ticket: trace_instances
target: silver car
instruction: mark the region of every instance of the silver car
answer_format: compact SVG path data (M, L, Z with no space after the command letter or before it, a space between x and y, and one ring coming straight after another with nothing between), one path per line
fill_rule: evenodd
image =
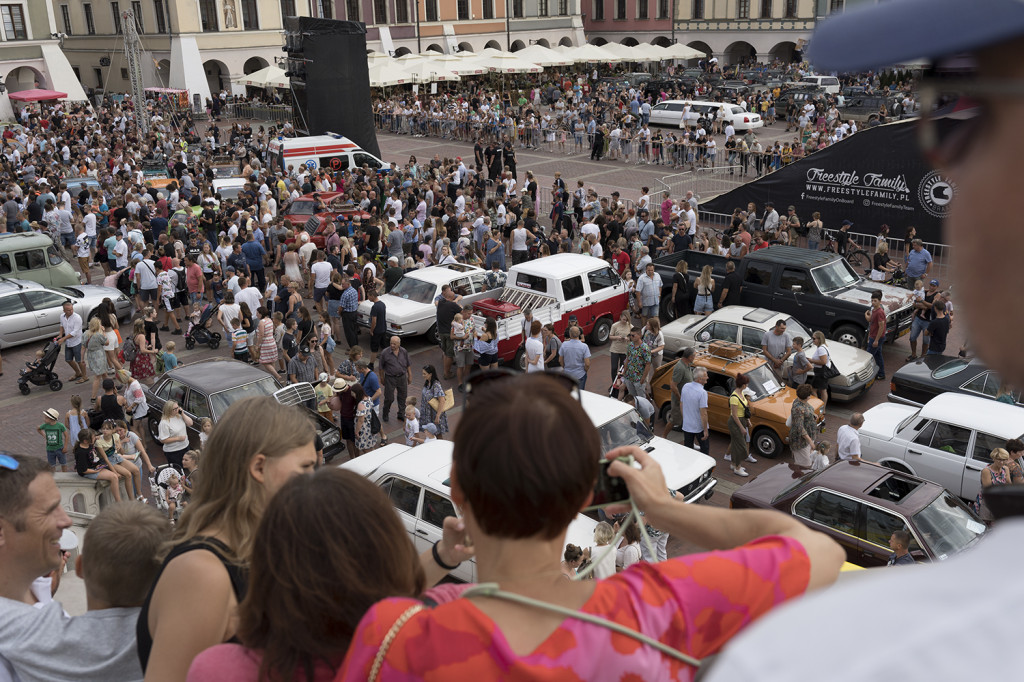
M63 304L70 300L86 326L94 311L105 298L109 298L114 302L117 318L123 322L131 316L131 302L119 289L92 285L82 285L62 287L48 287L28 280L4 278L0 277L0 349L40 340L51 339L60 333L60 319Z

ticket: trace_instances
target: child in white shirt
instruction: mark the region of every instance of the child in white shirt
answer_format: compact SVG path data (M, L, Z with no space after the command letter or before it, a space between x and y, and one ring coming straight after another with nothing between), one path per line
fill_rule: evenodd
M405 423L404 430L406 438L406 445L411 446L415 445L413 438L419 432L420 428L417 411L415 407L411 405L407 405L405 412Z

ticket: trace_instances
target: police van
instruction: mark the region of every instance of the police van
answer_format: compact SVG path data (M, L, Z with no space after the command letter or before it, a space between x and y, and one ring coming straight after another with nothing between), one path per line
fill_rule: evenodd
M297 172L302 166L309 170L320 168L339 171L367 166L374 171L381 172L389 170L389 165L378 157L363 149L355 142L341 135L332 133L322 135L274 139L269 143L270 159L273 170L288 173L289 167L293 167Z

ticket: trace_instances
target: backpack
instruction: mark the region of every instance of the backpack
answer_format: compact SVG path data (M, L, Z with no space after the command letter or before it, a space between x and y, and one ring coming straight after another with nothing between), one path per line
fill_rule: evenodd
M138 349L132 338L129 337L124 339L121 349L124 363L132 363L138 354Z
M178 304L182 306L187 306L189 303L189 295L187 289L186 271L181 267L172 269L172 272L176 275L175 294Z

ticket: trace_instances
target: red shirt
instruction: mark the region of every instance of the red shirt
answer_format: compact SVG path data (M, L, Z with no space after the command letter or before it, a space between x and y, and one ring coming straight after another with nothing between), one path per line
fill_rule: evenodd
M872 308L869 325L869 336L871 339L875 339L879 333L880 327L884 329L886 322L886 315L882 306Z
M630 265L630 258L624 251L620 251L618 254L613 256L613 260L616 264L616 270L621 277L625 271Z

